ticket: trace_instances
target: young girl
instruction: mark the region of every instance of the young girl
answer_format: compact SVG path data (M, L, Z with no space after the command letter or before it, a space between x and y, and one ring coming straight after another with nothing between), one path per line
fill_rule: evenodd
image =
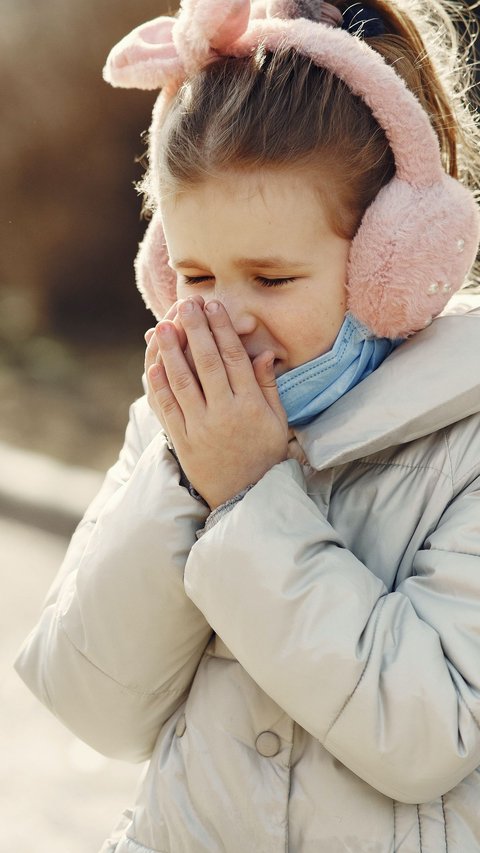
M150 134L150 168L145 186L154 214L136 264L139 286L160 322L146 334L145 397L133 403L124 448L77 530L39 621L18 655L17 670L37 696L78 736L106 755L134 762L150 759L135 801L102 849L111 853L341 853L475 853L480 850L480 315L472 296L442 309L468 277L479 243L479 215L472 191L479 136L475 117L465 101L455 32L445 9L434 0L413 7L373 0L368 5L292 0L185 0L177 18L160 18L132 32L111 52L104 76L115 85L161 88Z

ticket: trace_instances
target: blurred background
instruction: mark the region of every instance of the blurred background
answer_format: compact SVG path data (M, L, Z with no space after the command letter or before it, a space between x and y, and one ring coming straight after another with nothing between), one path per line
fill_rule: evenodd
M133 260L147 224L141 218L141 201L132 185L142 176L143 132L147 130L156 93L113 89L102 81L101 71L110 48L135 25L176 8L161 0L1 0L0 55L0 510L0 578L3 594L0 600L0 729L1 733L0 800L3 818L0 853L95 853L122 810L132 804L140 768L105 759L73 737L33 698L13 671L12 662L21 643L38 618L44 596L62 560L71 530L100 484L104 470L118 457L131 401L142 394L144 334L154 318L145 308L134 283Z
M155 93L114 89L102 81L101 71L110 47L140 22L170 12L168 3L157 0L81 0L2 0L0 38L0 173L2 190L0 194L0 439L51 454L59 459L104 470L115 457L127 419L128 403L142 392L143 333L152 323L152 315L145 308L134 284L133 260L147 223L140 218L141 200L132 185L144 172L137 160L146 150L141 134L148 128Z

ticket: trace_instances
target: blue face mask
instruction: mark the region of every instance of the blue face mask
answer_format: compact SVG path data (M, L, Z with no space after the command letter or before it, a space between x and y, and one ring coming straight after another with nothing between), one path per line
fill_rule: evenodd
M318 357L283 374L276 381L281 401L286 411L289 425L296 426L308 423L375 370L403 339L393 340L373 337L367 328L348 312L337 337L331 349Z

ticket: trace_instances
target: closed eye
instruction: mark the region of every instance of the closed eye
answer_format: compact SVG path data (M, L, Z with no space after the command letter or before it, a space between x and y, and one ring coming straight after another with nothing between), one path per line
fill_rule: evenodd
M296 277L284 278L268 278L256 275L255 280L265 287L278 287L293 282ZM188 276L184 276L184 283L187 285L193 285L203 283L212 279L213 279L213 276L198 276L192 277Z
M294 277L286 278L280 278L272 279L261 277L256 277L256 280L260 282L264 287L275 287L284 285L292 282L296 279Z
M184 283L187 285L193 285L201 283L209 280L213 278L213 276L202 276L194 277L184 276Z

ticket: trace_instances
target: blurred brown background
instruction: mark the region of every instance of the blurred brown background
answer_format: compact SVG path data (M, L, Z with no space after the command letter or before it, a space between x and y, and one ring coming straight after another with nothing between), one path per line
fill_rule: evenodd
M147 129L156 93L114 89L102 81L101 71L110 48L134 26L158 15L171 13L172 6L161 0L41 0L2 0L0 36L0 226L0 440L54 455L61 460L103 469L115 459L128 416L128 403L142 394L141 379L144 346L143 333L152 323L153 317L145 308L134 284L133 260L147 223L140 218L141 202L133 186L144 170L136 160L146 149L140 134Z

